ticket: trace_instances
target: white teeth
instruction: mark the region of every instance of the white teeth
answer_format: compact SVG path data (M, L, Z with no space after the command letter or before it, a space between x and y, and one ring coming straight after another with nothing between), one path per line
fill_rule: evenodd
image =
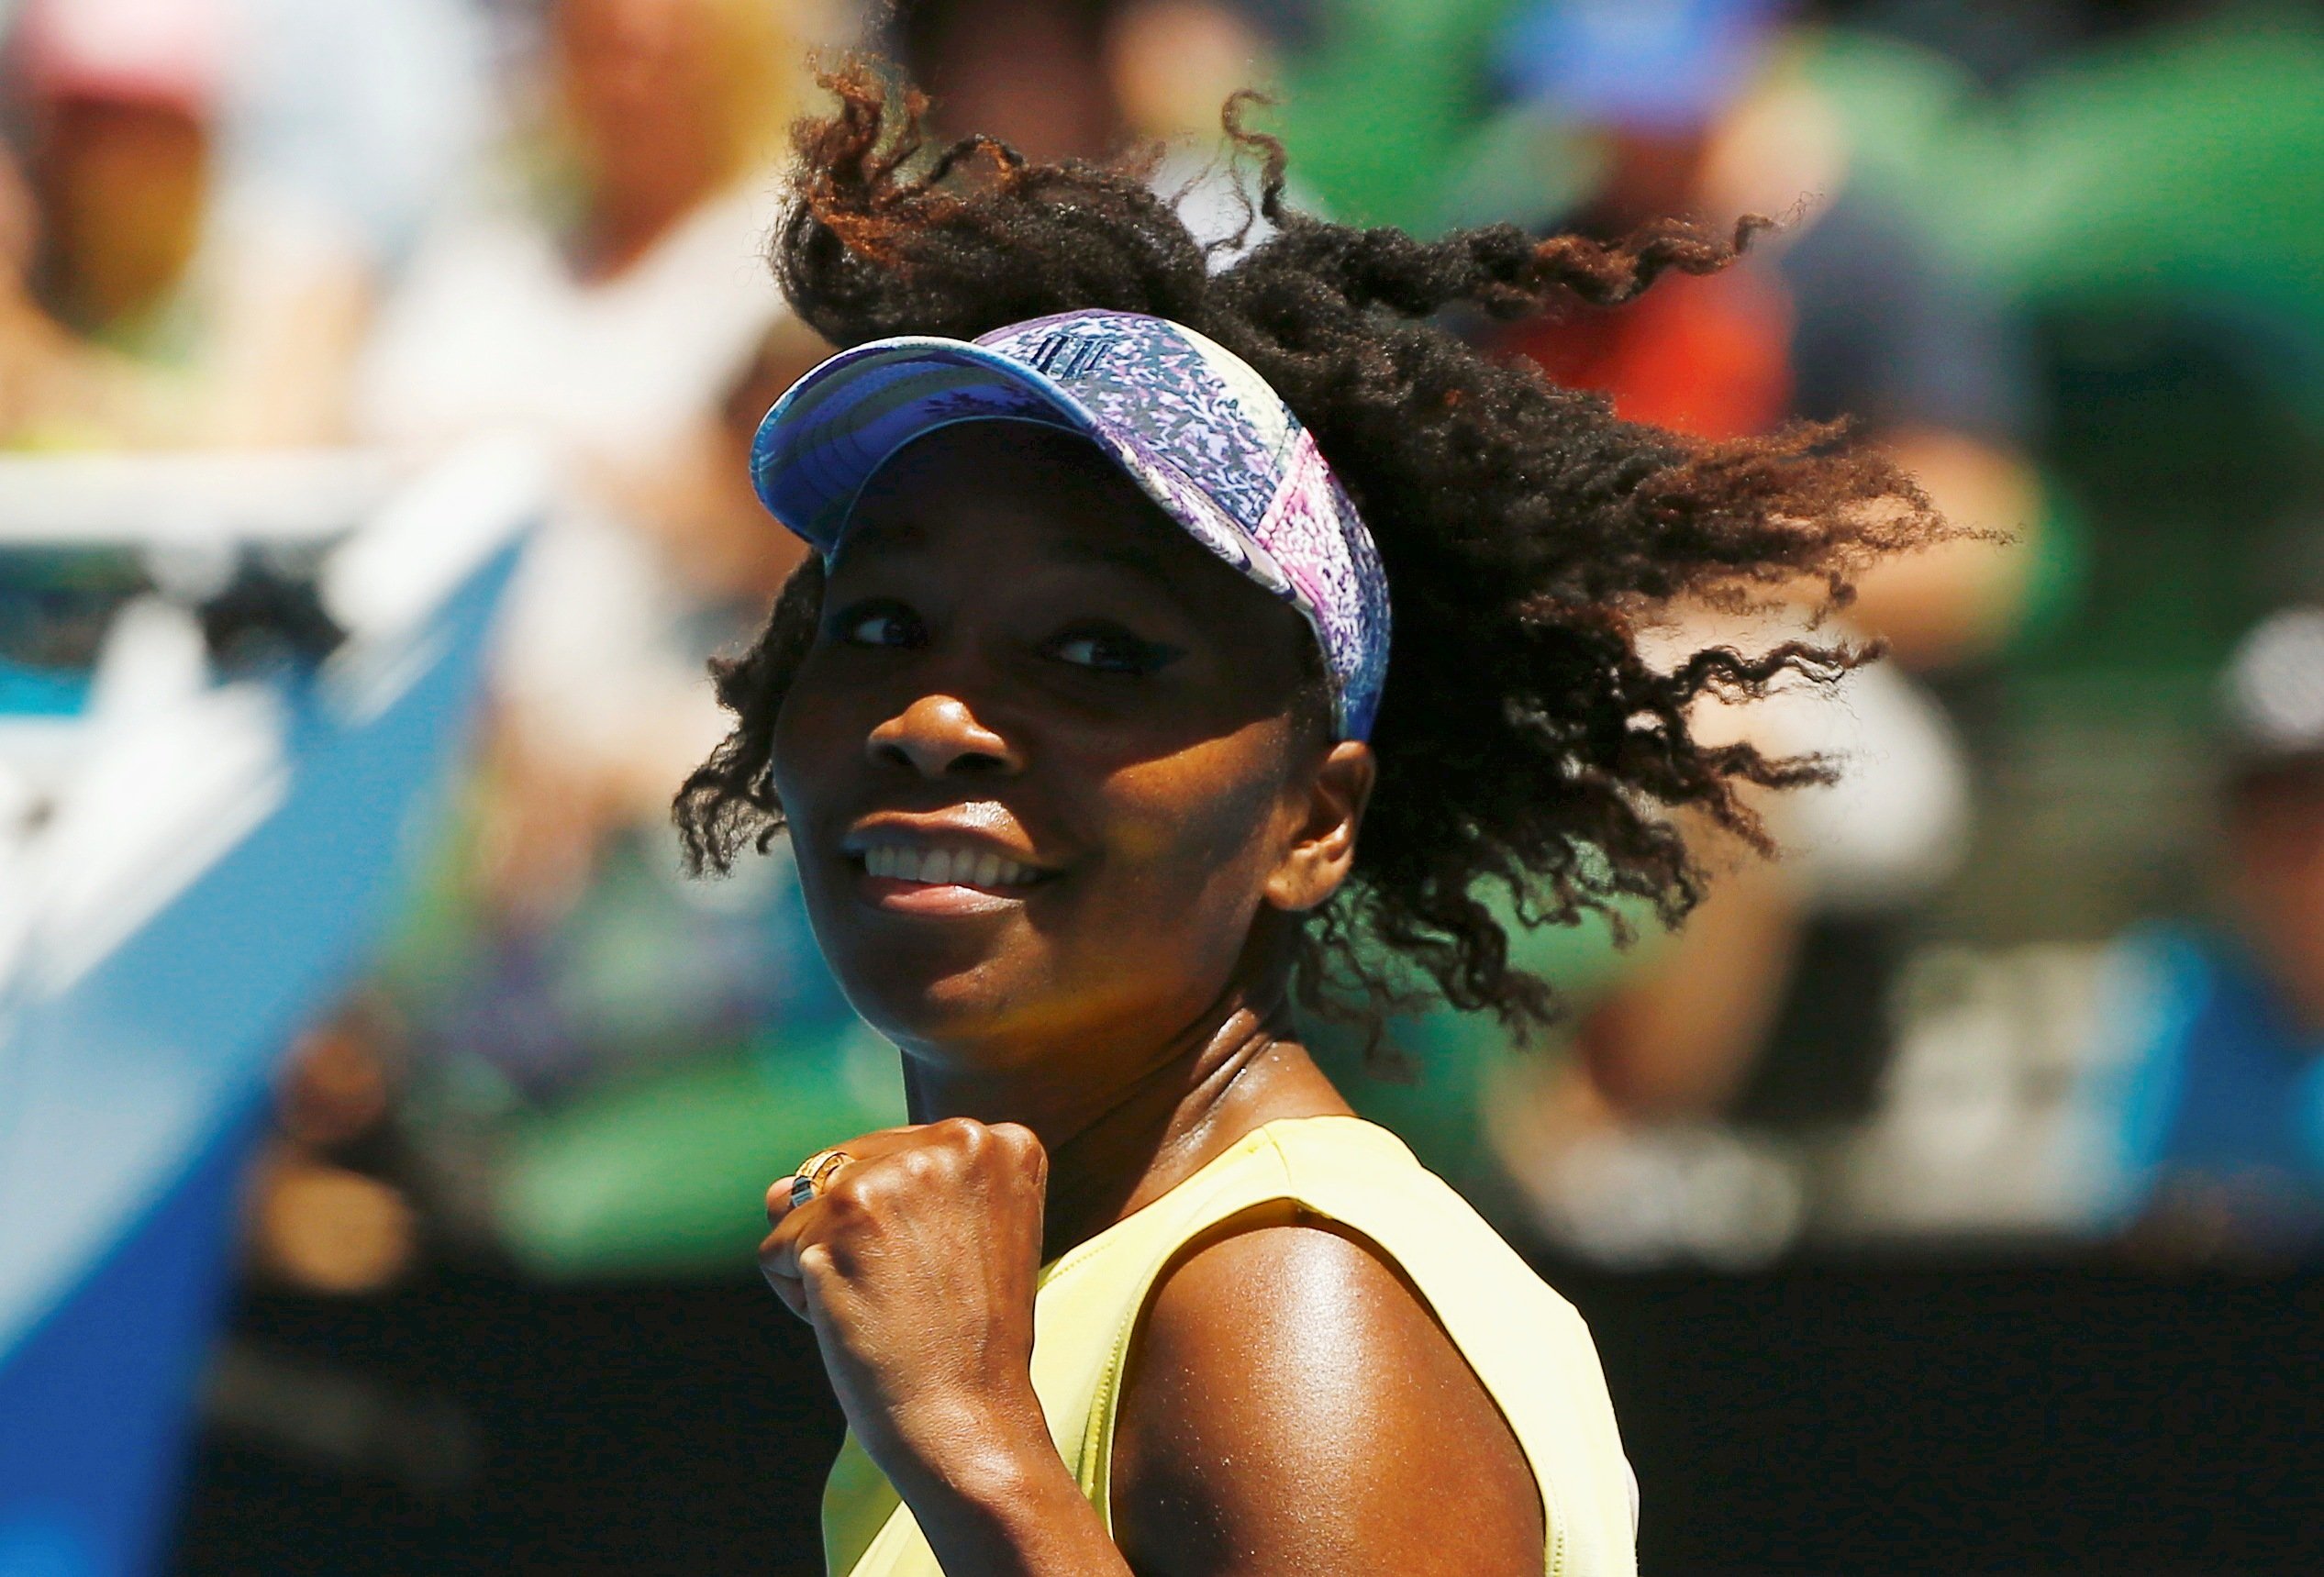
M989 850L948 850L944 848L900 848L893 843L875 843L862 853L865 875L884 875L887 878L935 887L955 883L980 887L1022 887L1036 879L1040 872Z
M881 844L865 850L862 856L866 873L872 877L895 879L932 885L958 883L984 887L1022 885L1031 883L1038 873L1035 870L989 851L934 850L923 850Z

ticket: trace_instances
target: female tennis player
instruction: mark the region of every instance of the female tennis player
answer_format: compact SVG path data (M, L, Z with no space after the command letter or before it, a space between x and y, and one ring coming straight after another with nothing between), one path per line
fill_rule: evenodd
M1358 1119L1301 1047L1292 1003L1388 1005L1422 985L1525 1032L1552 1009L1545 983L1511 970L1493 888L1529 924L1560 924L1627 894L1683 912L1700 884L1673 818L1687 813L1757 836L1739 787L1808 782L1819 768L1693 737L1690 703L1851 663L1837 647L1649 661L1639 634L1677 599L1842 598L1854 564L1943 531L1906 478L1819 430L1712 445L1614 420L1604 403L1482 357L1428 320L1458 303L1501 314L1627 298L1663 270L1720 267L1737 249L1677 225L1613 248L1495 228L1432 241L1321 223L1284 208L1282 150L1253 134L1272 239L1221 269L1132 170L1029 163L989 139L926 147L917 106L864 65L837 73L838 112L800 128L796 205L774 243L781 285L805 318L843 349L768 413L753 460L761 496L813 549L752 650L716 671L737 727L677 801L692 855L716 868L787 828L816 936L856 1008L901 1049L911 1125L846 1139L771 1189L763 1272L814 1332L851 1431L825 1488L825 1557L833 1574L1617 1573L1633 1571L1634 1496L1593 1344L1575 1313L1392 1136Z

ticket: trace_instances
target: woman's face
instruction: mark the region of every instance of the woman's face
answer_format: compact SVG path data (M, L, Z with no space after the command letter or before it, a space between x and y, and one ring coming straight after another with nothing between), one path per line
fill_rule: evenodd
M630 196L655 182L675 183L680 190L693 190L705 172L715 173L720 157L717 30L701 0L562 0L552 16L557 84L592 178L621 190L615 196Z
M868 484L828 573L817 640L798 671L778 721L773 764L817 936L857 1010L914 1055L969 1072L1002 1072L1085 1048L1150 1046L1189 1025L1280 942L1282 927L1262 916L1319 904L1343 878L1372 767L1362 745L1333 745L1300 699L1311 638L1296 613L1202 550L1085 442L1026 424L979 422L942 428L901 450Z

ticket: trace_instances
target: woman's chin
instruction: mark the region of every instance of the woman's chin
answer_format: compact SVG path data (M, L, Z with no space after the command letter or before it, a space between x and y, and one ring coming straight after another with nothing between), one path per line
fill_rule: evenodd
M982 970L934 974L916 980L902 976L890 959L875 979L841 980L851 1006L872 1027L920 1061L961 1069L999 1071L1021 1061L1005 1048L1027 1042L1025 1007L1036 994L995 982Z

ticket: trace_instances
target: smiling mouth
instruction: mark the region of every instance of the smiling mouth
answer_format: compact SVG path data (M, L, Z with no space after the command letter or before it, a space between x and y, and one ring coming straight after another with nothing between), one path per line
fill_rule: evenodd
M855 889L859 899L873 908L901 915L938 917L960 917L1011 912L1058 873L1016 860L985 844L918 838L909 842L876 840L842 851L856 873Z
M988 850L904 847L897 845L875 845L853 856L867 876L921 886L961 886L990 891L1022 890L1037 883L1047 873Z

